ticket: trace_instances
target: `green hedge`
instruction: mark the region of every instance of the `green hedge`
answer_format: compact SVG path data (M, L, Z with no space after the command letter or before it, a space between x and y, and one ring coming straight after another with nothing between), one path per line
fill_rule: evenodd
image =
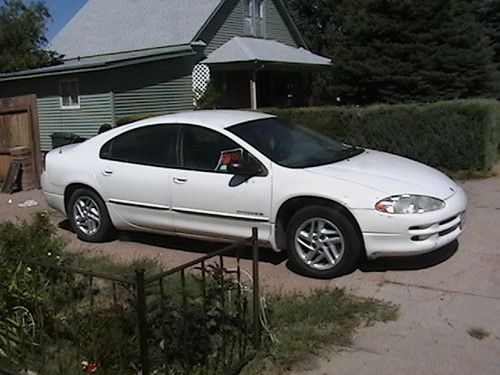
M161 115L163 113L136 113L138 114L126 115L128 116L119 117L116 121L116 127L121 126L138 121L157 116Z
M484 99L473 99L420 104L376 105L365 107L320 107L285 109L268 109L263 112L272 113L315 129L329 136L350 144L391 152L411 158L446 171L471 170L490 170L496 162L500 136L500 101Z

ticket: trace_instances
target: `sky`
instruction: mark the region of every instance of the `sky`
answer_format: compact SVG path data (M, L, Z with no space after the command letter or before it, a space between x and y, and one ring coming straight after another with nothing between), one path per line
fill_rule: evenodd
M47 23L48 30L46 36L49 41L54 37L57 33L73 16L88 0L42 0L46 5L49 9L52 19ZM23 0L24 2L28 3L33 0ZM6 1L4 0L0 0L0 5Z
M85 4L87 0L44 0L52 16L52 20L48 22L48 26L47 39L50 41L55 34L62 28L81 7Z

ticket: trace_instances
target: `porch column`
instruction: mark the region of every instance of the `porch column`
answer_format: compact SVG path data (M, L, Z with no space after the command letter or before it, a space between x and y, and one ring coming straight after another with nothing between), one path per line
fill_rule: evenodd
M257 71L253 70L251 73L250 84L250 93L251 109L253 110L257 110L258 108L257 86Z

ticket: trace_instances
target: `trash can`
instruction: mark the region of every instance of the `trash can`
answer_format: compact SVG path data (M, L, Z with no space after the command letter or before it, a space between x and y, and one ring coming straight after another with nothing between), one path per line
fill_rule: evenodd
M80 143L86 140L86 139L81 137L76 134L72 133L60 132L55 133L51 134L52 144L52 148L56 148L67 145L76 143Z

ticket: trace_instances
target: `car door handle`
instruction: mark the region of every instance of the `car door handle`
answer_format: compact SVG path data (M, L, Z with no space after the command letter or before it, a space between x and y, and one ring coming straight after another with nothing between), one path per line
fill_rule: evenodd
M178 177L174 177L174 183L179 184L183 184L187 182L189 180L186 178Z
M111 176L113 173L113 171L105 170L106 171L102 171L102 174L105 176Z

